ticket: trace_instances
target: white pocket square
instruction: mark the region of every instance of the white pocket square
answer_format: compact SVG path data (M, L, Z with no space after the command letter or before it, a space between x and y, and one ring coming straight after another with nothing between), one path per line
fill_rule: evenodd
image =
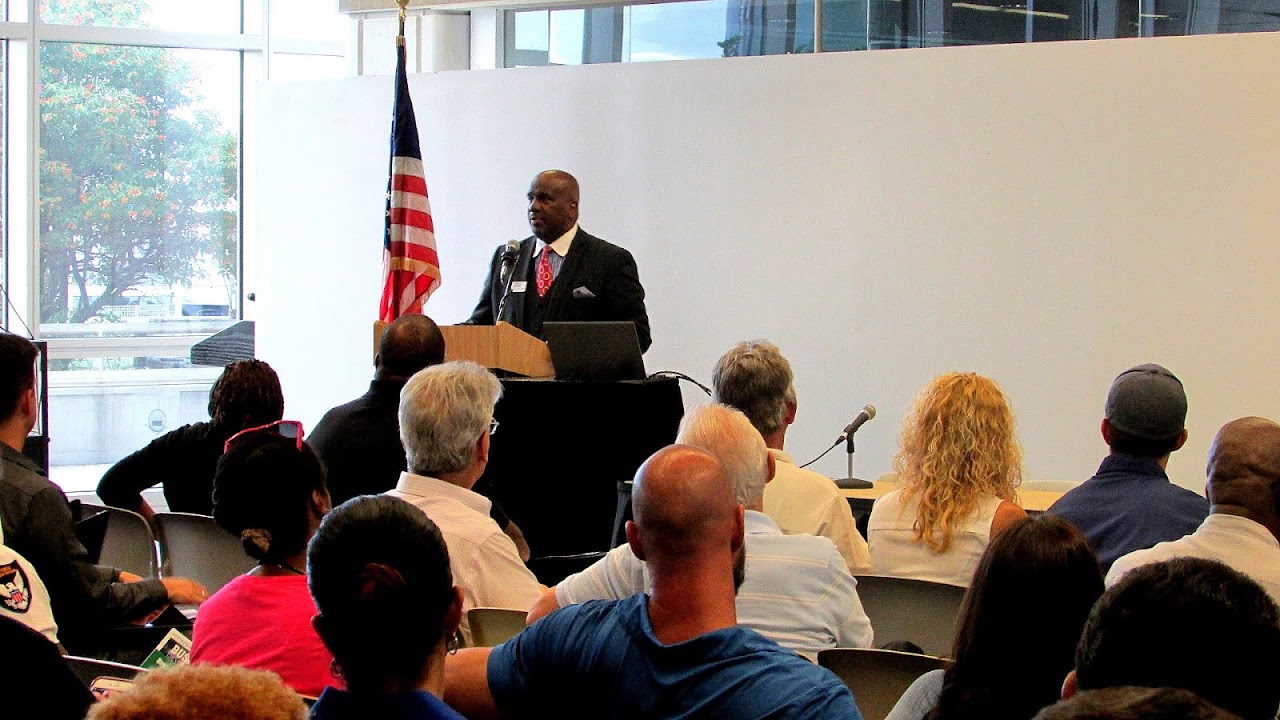
M572 291L572 297L575 299L589 299L597 297L586 286L580 286Z

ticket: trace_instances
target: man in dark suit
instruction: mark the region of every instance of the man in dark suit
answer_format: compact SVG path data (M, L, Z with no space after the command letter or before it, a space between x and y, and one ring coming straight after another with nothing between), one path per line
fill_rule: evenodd
M642 353L651 345L649 323L644 304L644 290L639 281L636 263L629 251L586 233L578 227L579 186L575 178L564 171L548 170L535 177L528 193L528 220L534 235L520 242L510 272L510 293L502 270L505 245L495 251L484 292L468 324L494 324L497 318L541 338L544 321L595 321L610 320L634 322Z

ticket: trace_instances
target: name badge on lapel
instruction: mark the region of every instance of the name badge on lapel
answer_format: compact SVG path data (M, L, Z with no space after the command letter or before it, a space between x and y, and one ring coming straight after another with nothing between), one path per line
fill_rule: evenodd
M527 286L527 281L512 281L510 288L511 293L522 293L526 292Z

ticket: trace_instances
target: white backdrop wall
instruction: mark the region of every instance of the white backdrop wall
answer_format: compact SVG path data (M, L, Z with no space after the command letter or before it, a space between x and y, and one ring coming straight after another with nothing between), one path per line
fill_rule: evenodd
M411 77L445 278L427 310L441 324L464 320L479 295L490 253L501 241L526 235L524 194L535 171L560 166L582 181L582 226L633 251L647 290L655 343L645 359L649 370L678 369L707 381L715 358L735 341L764 336L779 344L795 369L801 410L787 447L800 460L814 456L869 401L881 411L858 435L858 475L872 478L889 469L902 417L918 390L935 374L959 368L996 377L1013 400L1029 477L1081 480L1091 474L1105 451L1098 430L1106 387L1119 370L1144 361L1163 362L1185 381L1190 399L1190 443L1170 464L1176 482L1201 490L1207 444L1221 423L1246 413L1280 417L1275 273L1280 261L1280 34L1264 34L940 49L446 73ZM259 321L259 354L281 372L290 414L312 426L326 408L362 393L370 374L371 326L378 300L391 78L265 85L261 98L259 272L249 313ZM844 474L838 450L816 467L833 475Z

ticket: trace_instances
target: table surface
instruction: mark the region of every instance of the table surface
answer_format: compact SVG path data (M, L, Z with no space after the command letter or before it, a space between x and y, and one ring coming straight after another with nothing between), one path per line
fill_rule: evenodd
M1061 492L1037 490L1020 490L1018 494L1020 503L1025 510L1033 512L1043 512L1062 496ZM841 489L841 493L848 499L856 500L873 501L897 488L899 484L886 481L875 481L872 488L864 489Z

